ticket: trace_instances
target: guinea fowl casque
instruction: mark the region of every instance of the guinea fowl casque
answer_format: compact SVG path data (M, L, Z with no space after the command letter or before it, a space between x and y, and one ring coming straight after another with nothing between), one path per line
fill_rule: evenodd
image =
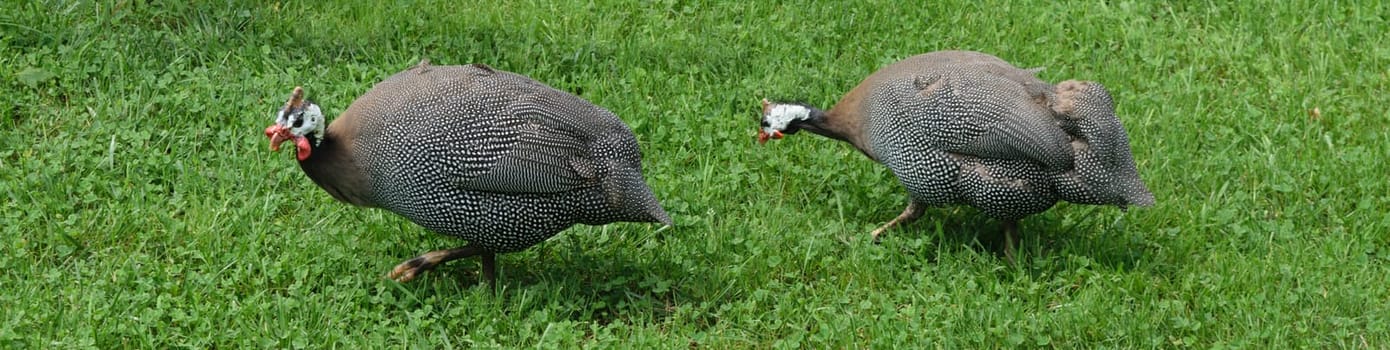
M350 105L331 125L326 125L320 108L306 99L298 86L266 132L273 151L283 142L293 140L300 166L310 179L338 200L359 206L384 208L430 230L469 241L464 247L429 252L398 264L387 276L403 283L440 264L465 257L480 256L484 280L495 282L495 254L524 250L577 223L600 225L619 221L673 224L642 177L640 149L632 132L617 116L580 98L519 75L478 64L463 66L430 66L427 61L380 82Z
M759 143L803 130L849 143L872 159L887 166L909 193L909 203L903 213L870 233L875 243L886 229L917 220L928 206L967 204L1002 222L1006 257L1012 262L1018 219L1047 210L1059 200L1082 204L1126 206L1150 206L1156 201L1139 177L1129 146L1127 135L1115 113L1110 95L1100 83L1070 80L1052 86L1035 77L1036 70L1019 69L996 57L984 53L965 51L942 51L915 56L893 64L870 75L827 112L805 104L764 102Z

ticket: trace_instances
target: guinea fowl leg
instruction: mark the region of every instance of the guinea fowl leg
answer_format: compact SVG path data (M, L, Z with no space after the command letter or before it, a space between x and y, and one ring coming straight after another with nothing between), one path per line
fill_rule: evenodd
M1012 265L1015 261L1015 246L1017 241L1018 229L1018 221L1014 220L1010 220L1002 222L1002 233L1005 241L1004 252L1005 258L1008 263Z
M489 252L481 254L480 258L482 265L482 274L485 281L495 289L496 287L496 268L495 261L496 253Z
M495 279L495 254L473 243L463 247L431 251L399 264L386 276L398 282L406 282L413 279L423 272L432 269L438 265L454 260L480 255L483 263L483 276L490 283Z
M926 206L915 200L910 199L908 205L899 216L871 232L872 241L877 245L880 241L880 235L885 231L897 225L910 223L921 217L924 213Z

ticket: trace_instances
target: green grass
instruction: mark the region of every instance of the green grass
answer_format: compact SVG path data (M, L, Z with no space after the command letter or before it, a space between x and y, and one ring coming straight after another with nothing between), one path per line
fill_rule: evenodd
M398 5L210 2L54 1L7 2L0 13L0 336L0 348L319 348L439 347L882 348L903 345L949 348L1013 347L1390 348L1390 197L1386 106L1390 106L1390 6L1380 2L1159 3L1145 1L1024 6L1012 1L906 3L901 1L750 3L687 2L409 1ZM679 225L671 230L636 223L574 228L530 250L501 257L501 294L477 287L476 260L457 261L405 285L381 278L398 262L428 250L461 245L386 212L339 204L305 177L288 153L270 153L262 130L295 84L335 115L377 81L426 57L438 64L484 63L532 77L612 110L632 126L644 149L647 178ZM1156 207L1131 211L1065 204L1024 221L1023 260L1010 267L991 248L997 225L970 208L942 207L872 246L867 233L902 210L906 196L891 174L842 143L801 135L760 147L752 139L762 97L801 99L826 108L873 70L910 55L944 49L983 50L1025 67L1045 66L1044 80L1100 80L1113 93L1142 175L1159 200Z

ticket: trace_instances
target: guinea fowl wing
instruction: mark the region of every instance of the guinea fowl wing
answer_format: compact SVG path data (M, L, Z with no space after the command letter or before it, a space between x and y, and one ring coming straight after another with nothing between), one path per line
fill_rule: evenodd
M556 111L540 102L549 95L564 95L525 77L476 65L464 66L433 66L408 70L383 81L361 98L352 115L361 115L361 130L356 141L359 150L372 165L373 177L385 180L388 193L413 193L415 189L431 186L452 186L462 190L507 193L550 193L566 191L589 185L592 175L585 171L586 134L565 119L569 112Z
M499 138L493 148L500 156L483 173L476 173L465 167L456 176L456 184L468 190L513 193L545 193L562 192L584 187L597 185L598 177L592 160L588 157L593 138L583 128L583 124L574 122L575 115L600 113L596 108L572 100L577 100L573 96L541 92L523 96L506 109L508 134L517 137Z
M1057 126L1049 110L1035 102L1027 88L1014 80L971 65L942 65L910 78L884 84L885 91L903 91L895 96L888 95L887 101L898 100L901 105L898 114L911 121L904 126L918 128L925 139L923 145L956 154L988 158L1036 161L1049 169L1060 170L1072 167L1072 152L1067 133Z

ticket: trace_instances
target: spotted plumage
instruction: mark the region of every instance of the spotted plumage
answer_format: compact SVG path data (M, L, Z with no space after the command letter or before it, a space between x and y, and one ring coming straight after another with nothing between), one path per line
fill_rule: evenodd
M970 205L1004 222L1008 256L1012 258L1012 242L1017 220L1046 210L1059 201L1124 207L1153 205L1154 198L1141 181L1130 151L1127 135L1115 113L1109 93L1099 83L1069 80L1053 86L1035 77L1036 70L1019 69L996 57L977 52L945 51L914 56L886 67L868 77L828 112L805 106L807 116L778 113L787 105L764 101L764 121L759 140L805 130L853 144L860 151L888 167L909 192L910 202L903 214L872 232L875 241L884 230L920 217L925 207L956 204ZM789 121L784 128L769 127L769 121Z
M403 282L436 265L463 257L482 255L484 277L493 280L493 254L519 251L540 242L577 223L597 225L620 221L672 223L642 178L640 149L630 129L612 112L523 76L477 64L465 66L432 66L425 62L386 79L358 99L323 132L295 135L284 123L314 104L295 101L303 96L297 89L277 123L266 130L276 148L279 141L304 138L315 146L300 150L301 166L312 181L343 202L389 210L435 232L468 240L466 247L429 252L399 265L389 276Z

